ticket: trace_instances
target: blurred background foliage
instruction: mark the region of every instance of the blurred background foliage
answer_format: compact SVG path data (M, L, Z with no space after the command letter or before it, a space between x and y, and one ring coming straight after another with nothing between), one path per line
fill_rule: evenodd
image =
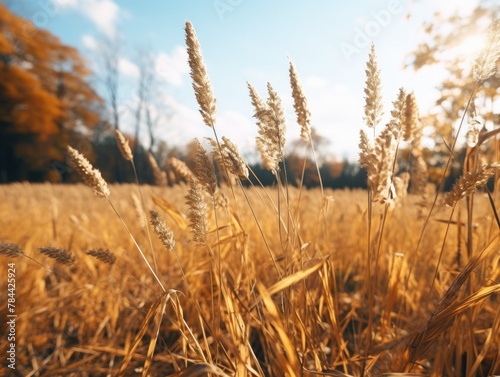
M105 69L105 99L98 94L93 74L77 49L65 45L55 36L46 30L36 28L31 22L11 12L5 4L0 3L0 182L29 181L71 182L77 178L66 165L66 145L72 145L85 154L109 182L133 182L133 174L126 162L121 159L113 134L115 129L120 129L120 114L118 110L119 73L116 65L119 49L109 40L102 52ZM441 95L431 113L421 115L421 121L435 144L424 149L430 181L435 183L441 175L444 162L448 154L448 143L454 136L456 121L461 118L467 96L459 94L472 91L472 79L463 68L459 57L444 62L449 75L443 83L436 83ZM168 158L176 157L192 167L195 144L184 146L170 145L156 137L155 129L162 126L161 119L152 119L148 104L155 92L154 66L148 63L148 54L144 53L137 85L138 104L136 109L129 109L134 115L136 125L134 135L127 135L131 143L141 182L154 184L154 176L146 154L152 153L163 170L169 171ZM468 18L459 17L443 18L438 14L425 28L427 39L414 49L406 65L416 70L443 61L442 55L460 42L455 35L475 35L481 22L489 22L499 13L493 2L484 1ZM315 132L314 141L318 148L318 161L325 186L334 188L365 187L365 172L359 169L357 161L334 160L325 152L328 140ZM298 140L290 143L287 154L287 173L291 183L299 181L305 165L304 184L310 188L319 184L313 158L303 155L303 148ZM487 80L475 97L482 116L478 120L487 128L498 127L500 114L494 112L494 102L498 101L500 77L498 73ZM256 158L250 158L252 168L264 184L274 183L272 174L266 171ZM137 142L140 128L148 134L148 147ZM446 187L450 186L460 172L458 160L457 168L451 170ZM174 174L168 174L174 184Z

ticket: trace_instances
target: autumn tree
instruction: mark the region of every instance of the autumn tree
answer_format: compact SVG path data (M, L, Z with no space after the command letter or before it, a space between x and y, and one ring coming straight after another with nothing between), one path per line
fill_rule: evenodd
M59 39L46 30L37 29L27 20L14 14L0 2L0 182L23 180L41 181L48 179L55 180L59 179L57 161L65 161L65 146L79 133L85 132L96 124L99 119L101 100L86 80L89 74L84 62L77 50L61 43Z

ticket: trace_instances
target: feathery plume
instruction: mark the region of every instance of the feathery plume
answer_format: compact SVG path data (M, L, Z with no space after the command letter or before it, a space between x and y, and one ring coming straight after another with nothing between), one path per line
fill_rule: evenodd
M249 180L249 172L245 161L239 152L237 146L233 143L227 137L222 137L225 154L224 160L228 168L229 172L236 176L242 180Z
M406 113L406 107L407 97L406 93L403 88L400 88L398 92L398 97L393 103L393 108L391 111L391 119L389 125L392 128L397 131L397 139L399 136L403 131L403 126L405 121Z
M273 161L267 153L266 148L261 139L257 138L256 142L257 148L261 155L262 161L265 168L269 170L272 170L274 165Z
M157 235L164 246L168 250L166 251L172 252L174 248L175 244L173 233L171 229L167 227L162 217L154 210L150 210L150 222L152 226L154 231Z
M133 155L129 145L128 141L121 132L117 129L115 129L115 136L117 143L118 149L119 147L120 152L125 160L129 160L129 161L133 159Z
M193 241L198 244L201 245L205 243L208 230L207 209L202 190L193 178L189 180L190 186L186 200L189 209L188 212L188 217L193 237Z
M500 19L495 19L490 27L487 45L480 53L475 61L472 74L475 81L480 81L488 79L495 71L497 62L500 58Z
M67 265L71 265L75 262L75 258L72 253L65 249L56 247L49 246L47 247L42 247L38 248L38 251L43 254L61 264Z
M460 200L470 195L479 187L484 186L487 182L495 173L495 168L500 167L500 164L493 164L489 165L483 165L477 170L468 172L459 178L450 191L446 196L445 201L446 206L452 207Z
M194 178L194 176L192 172L186 164L182 161L174 157L171 157L168 161L169 164L178 176L180 176L186 180L189 181L189 180Z
M14 258L16 258L24 254L24 252L22 248L18 245L14 243L12 243L0 242L0 254L3 255Z
M374 129L379 123L383 114L383 107L382 102L380 72L376 59L376 56L374 44L372 43L370 48L369 59L367 63L367 67L365 71L366 75L366 86L364 90L365 96L365 105L364 110L365 114L364 119L366 125L370 128Z
M403 131L404 129L403 138L404 141L411 141L416 138L419 130L419 112L414 93L412 92L406 95L405 110L403 120Z
M207 139L212 147L212 152L214 157L221 167L224 167L228 172L242 180L249 180L249 172L245 161L239 152L235 144L231 142L228 138L222 136L222 142L219 149L217 142L211 138L207 138Z
M188 61L191 71L189 72L193 82L192 84L204 123L209 127L213 127L215 123L216 107L216 100L213 93L210 80L207 73L202 54L200 45L197 38L196 33L193 26L190 22L186 22L185 27L187 51L188 55Z
M111 265L113 265L116 261L116 256L111 252L107 249L97 248L99 249L95 249L89 250L85 253L99 260L104 263Z
M76 150L69 146L67 148L69 156L69 166L75 169L84 181L86 185L92 189L96 195L103 197L109 197L110 193L109 189L106 182L102 177L100 171L94 168L86 158Z
M148 153L148 160L153 172L155 184L158 186L163 187L167 186L167 179L166 172L162 171L159 166L156 160L152 154L153 153Z
M217 181L213 164L207 153L205 149L198 139L195 139L197 145L197 149L195 159L195 168L194 172L198 180L208 194L213 197L215 194L217 187Z
M146 223L145 217L143 214L143 209L142 204L138 196L134 193L132 193L132 199L137 217L137 220L141 228L145 228L147 224Z
M258 131L257 142L265 153L265 158L263 155L263 160L268 162L267 168L276 173L279 169L279 162L283 157L283 153L285 142L285 129L286 131L285 119L281 104L281 100L270 84L267 84L268 94L268 98L265 105L262 101L253 87L249 84L250 95L255 111L254 116L257 120Z
M297 116L297 122L301 127L301 137L306 143L310 141L311 137L310 117L311 115L307 105L307 99L304 94L295 67L290 60L289 67L289 73L295 112Z

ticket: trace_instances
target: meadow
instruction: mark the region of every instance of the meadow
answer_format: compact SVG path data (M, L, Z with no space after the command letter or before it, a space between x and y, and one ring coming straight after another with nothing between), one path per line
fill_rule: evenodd
M367 129L360 132L360 164L367 172L368 191L332 191L322 187L310 190L288 183L284 167L284 115L279 96L269 84L265 102L249 83L248 87L259 132L257 143L265 167L272 172L277 182L272 188L248 183L253 174L233 143L217 133L215 100L193 25L186 23L186 39L193 86L204 123L215 132L209 142L211 154L200 141L192 171L178 161L173 168L183 178L173 186L165 185L165 175L152 160L158 185L109 185L83 155L68 145L68 166L84 180L85 185L15 184L0 186L0 290L10 305L1 307L1 355L9 354L12 341L15 348L15 369L2 359L3 375L42 376L316 376L486 376L500 373L500 311L498 305L500 270L497 168L498 147L494 142L498 129L481 134L472 121L462 166L463 174L447 194L441 190L456 151L458 136L448 142L450 151L439 184L426 184L419 118L413 95L400 89L388 125L381 126L380 78L373 45L367 62L364 121ZM306 100L294 66L290 63L290 81L301 137L314 161L315 155ZM477 86L492 74L500 53L500 46L495 53L479 56L473 75L475 85L467 105L471 103ZM117 148L135 171L131 149L122 134L116 130ZM14 311L17 316L14 334L7 320ZM400 155L402 143L412 147L406 158ZM15 281L15 295L10 292L6 276Z

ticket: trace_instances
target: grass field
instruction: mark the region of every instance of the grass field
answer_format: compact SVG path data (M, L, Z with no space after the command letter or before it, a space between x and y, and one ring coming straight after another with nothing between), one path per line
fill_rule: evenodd
M363 367L373 375L391 371L460 376L462 370L475 371L471 375L485 375L500 365L495 357L499 340L498 293L474 297L486 287L498 287L500 269L496 226L486 199L478 194L473 228L476 255L486 248L486 254L452 295L447 291L468 262L455 218L449 221L450 209L438 204L417 251L416 247L430 204L412 195L386 215L384 228L371 263L370 283L366 281L367 262L367 193L362 191L326 191L324 204L319 190L304 191L298 208L298 190L290 188L290 207L297 216L279 226L276 211L277 189L246 189L247 201L238 189L233 199L228 188L223 190L229 203L217 206L219 229L216 233L214 213L209 209L209 230L205 246L192 243L184 196L188 189L184 184L173 188L143 187L147 208L157 210L175 234L174 252L167 252L157 238L153 237L158 276L167 291L163 292L150 273L129 236L105 199L98 198L85 186L14 184L0 187L0 239L22 245L27 257L2 257L1 276L7 277L7 263L15 262L17 370L26 376L77 376L116 375L126 359L125 375L137 375L144 366L151 340L157 339L149 374L153 376L168 375L182 369L186 375L199 375L208 371L235 375L289 375L312 372L361 374ZM136 185L110 186L112 202L150 259L149 241L132 197L139 194ZM53 261L36 250L44 245L65 248L75 256L75 263L68 266ZM113 265L104 264L84 252L98 248L109 249L117 258ZM375 207L372 227L378 230L385 206ZM7 295L6 278L1 278L1 292ZM6 354L6 335L2 337L2 355ZM300 237L291 235L292 222ZM6 334L6 322L2 321L0 332ZM264 239L275 256L274 265ZM2 304L2 318L6 318L6 308ZM133 349L134 339L142 335ZM435 269L441 255L437 276ZM208 369L211 364L221 369Z
M231 141L217 133L216 103L193 26L186 22L186 41L193 86L204 124L212 129L211 156L199 141L192 172L180 160L171 165L183 183L166 187L165 174L152 159L158 186L109 185L81 153L68 146L68 163L88 186L15 184L0 186L0 293L2 297L0 331L3 375L40 376L336 376L488 376L500 373L500 312L497 299L500 288L500 229L498 172L500 155L496 136L500 130L481 131L473 108L463 159L458 161L458 139L476 90L493 73L500 55L500 21L495 21L490 48L477 59L472 75L474 85L455 135L446 143L449 153L441 163L438 189L427 181L427 163L421 143L422 128L414 95L400 88L387 125L378 128L382 115L380 73L372 44L366 71L364 128L360 133L360 167L366 170L368 191L329 191L322 187L306 100L292 62L289 70L294 106L306 150L317 169L320 188L307 191L299 181L299 189L288 183L285 166L285 117L279 96L269 83L265 102L248 83L258 129L257 145L265 168L272 172L276 183L272 189L248 183L253 173ZM462 175L448 194L440 192L451 165L461 165ZM135 171L134 159L127 140L116 130L119 151Z

